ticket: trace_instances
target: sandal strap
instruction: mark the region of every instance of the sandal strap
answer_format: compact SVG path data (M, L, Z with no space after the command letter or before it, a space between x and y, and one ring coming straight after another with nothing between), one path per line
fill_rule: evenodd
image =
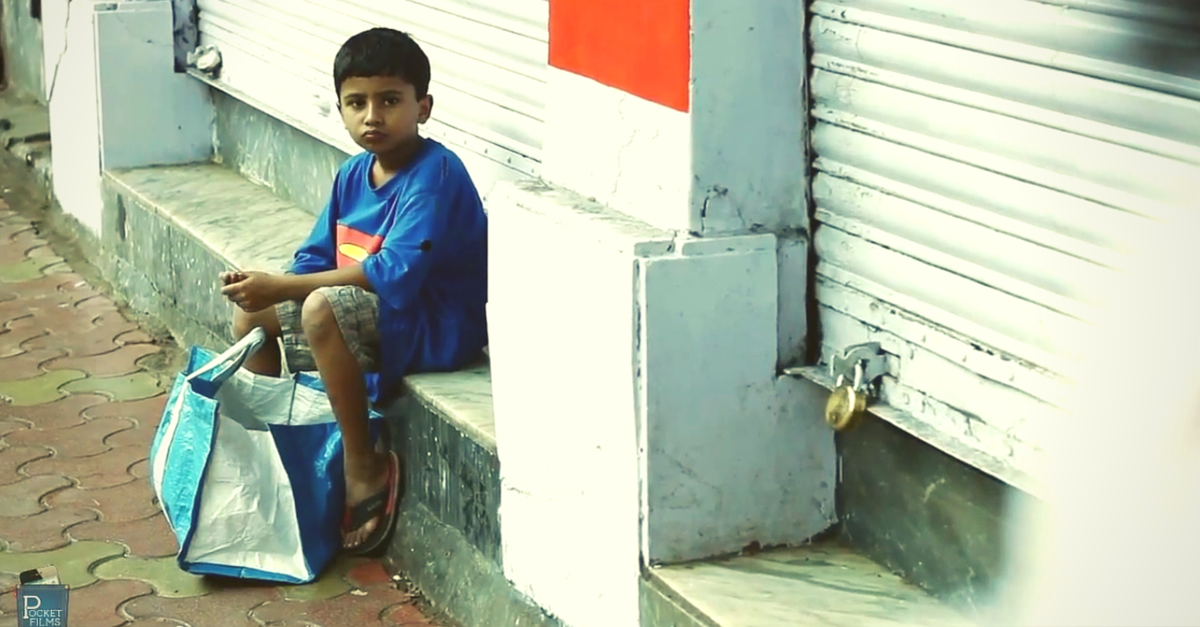
M349 519L345 527L346 532L359 529L370 521L378 517L384 512L390 496L391 488L390 482L385 488L357 504L349 511Z

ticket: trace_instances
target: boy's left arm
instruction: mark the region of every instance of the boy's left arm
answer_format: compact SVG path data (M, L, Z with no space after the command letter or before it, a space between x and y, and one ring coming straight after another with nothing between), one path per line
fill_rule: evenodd
M444 201L444 196L434 191L424 191L408 198L397 213L395 222L384 237L380 250L363 261L361 266L365 279L382 300L397 309L403 308L417 297L433 265L435 249L448 244L449 224L452 219L452 209Z

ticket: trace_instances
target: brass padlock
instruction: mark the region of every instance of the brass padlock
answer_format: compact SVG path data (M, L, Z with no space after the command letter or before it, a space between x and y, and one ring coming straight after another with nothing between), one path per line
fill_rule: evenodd
M862 366L860 362L855 368L855 380L853 385L844 385L844 377L839 375L836 385L827 402L825 410L825 419L828 425L836 431L844 431L852 428L858 424L866 409L868 397L862 388Z

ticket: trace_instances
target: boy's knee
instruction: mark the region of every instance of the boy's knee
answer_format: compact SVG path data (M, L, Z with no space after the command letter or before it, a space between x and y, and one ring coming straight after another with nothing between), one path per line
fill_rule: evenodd
M332 306L327 298L319 290L311 293L304 301L301 311L301 323L304 333L310 344L315 343L320 340L330 337L337 328L337 321Z
M256 326L253 315L246 312L239 308L235 308L234 311L232 326L235 337L239 339L249 334Z
M232 324L234 336L239 339L249 334L253 329L261 327L271 337L277 336L281 333L278 320L275 314L274 307L250 313L235 307Z

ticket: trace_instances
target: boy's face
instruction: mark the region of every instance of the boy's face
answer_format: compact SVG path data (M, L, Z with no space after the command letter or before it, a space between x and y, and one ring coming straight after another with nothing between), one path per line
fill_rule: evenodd
M345 127L359 146L375 154L387 153L405 145L417 136L418 125L428 121L432 107L432 98L428 95L420 99L416 97L414 86L397 77L380 76L376 77L352 77L345 80L341 86L340 109Z

